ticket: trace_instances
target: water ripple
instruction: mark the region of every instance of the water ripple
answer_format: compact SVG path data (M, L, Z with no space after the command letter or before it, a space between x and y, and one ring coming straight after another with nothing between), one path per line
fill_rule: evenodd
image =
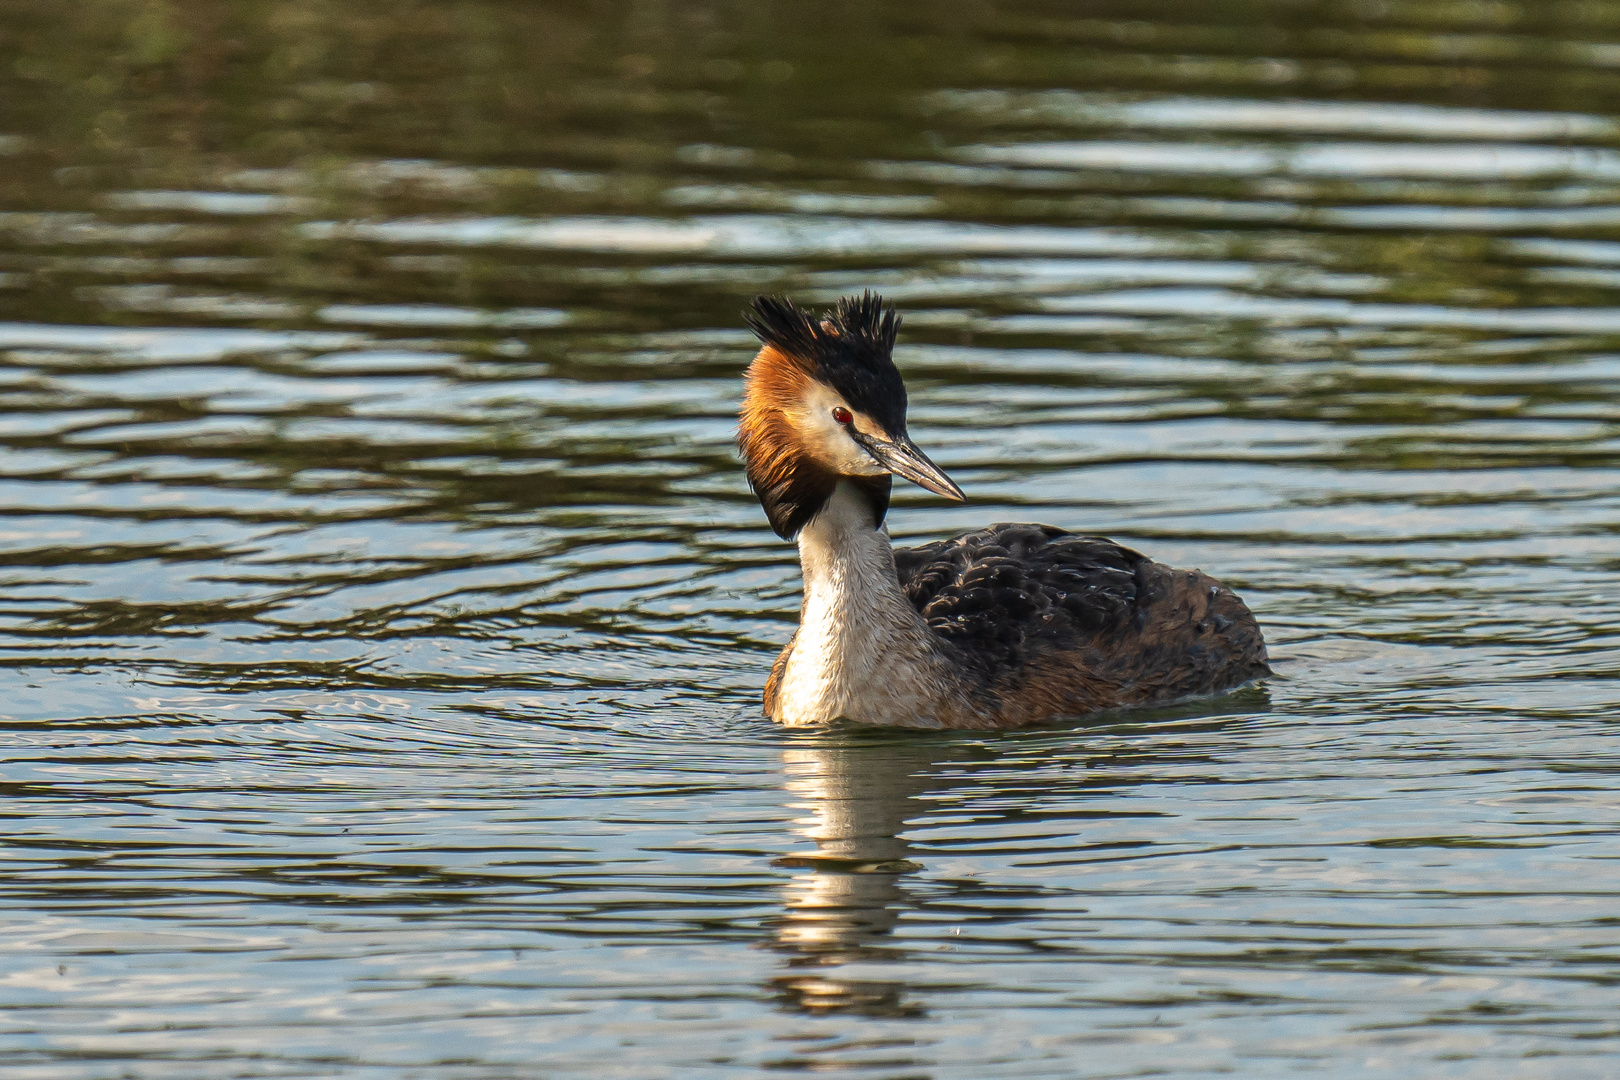
M431 4L402 19L357 7L85 3L72 14L24 0L0 11L0 688L8 826L0 900L0 1065L45 1080L129 1074L701 1078L795 1070L874 1078L1364 1075L1610 1077L1620 1048L1614 939L1620 535L1620 241L1615 21L1602 5L1479 4L1066 11L1023 1L858 12ZM1024 732L952 736L775 729L757 718L759 685L795 620L796 561L765 525L731 450L738 377L753 348L738 312L760 290L820 303L867 287L900 301L912 434L971 494L963 507L898 489L889 526L906 543L1011 518L1106 534L1239 587L1266 626L1278 677L1220 699Z

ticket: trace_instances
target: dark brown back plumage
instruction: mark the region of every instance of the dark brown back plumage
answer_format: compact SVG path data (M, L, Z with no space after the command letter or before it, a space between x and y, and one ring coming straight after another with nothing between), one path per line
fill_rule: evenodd
M1173 700L1228 689L1269 673L1262 636L1253 615L1231 590L1198 571L1176 571L1104 538L1077 536L1046 525L999 524L937 543L894 551L899 579L909 601L1010 726L1047 717Z

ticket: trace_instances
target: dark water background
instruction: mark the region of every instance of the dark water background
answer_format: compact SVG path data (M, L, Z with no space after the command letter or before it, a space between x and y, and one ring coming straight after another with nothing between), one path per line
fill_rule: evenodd
M1620 1073L1620 494L1620 5L1589 0L1344 0L520 3L323 0L8 0L0 9L0 696L5 859L0 875L0 1067L14 1077L710 1078L795 1072L894 1080L1245 1076L1612 1077ZM1281 677L1216 702L1056 730L966 737L783 732L755 718L758 687L796 612L797 564L748 495L729 443L739 372L752 350L737 313L757 290L821 302L869 286L900 302L914 435L971 493L961 508L901 489L891 524L902 540L1015 518L1104 533L1238 586L1267 626Z

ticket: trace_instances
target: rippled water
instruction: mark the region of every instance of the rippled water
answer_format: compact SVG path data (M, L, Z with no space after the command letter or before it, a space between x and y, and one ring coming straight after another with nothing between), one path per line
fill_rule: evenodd
M1215 1076L1613 1077L1620 1068L1620 756L1613 742L1620 667L1620 9L1566 2L738 4L232 3L227 0L13 0L0 9L0 560L6 860L0 883L0 1063L17 1076L713 1077L801 1070L868 1078ZM752 351L738 312L757 290L821 302L871 286L900 302L914 436L971 494L961 508L899 489L891 527L906 541L1012 518L1101 532L1239 587L1267 627L1280 677L1217 701L1039 731L971 736L783 732L757 718L757 691L796 614L797 565L748 494L729 442L739 373Z

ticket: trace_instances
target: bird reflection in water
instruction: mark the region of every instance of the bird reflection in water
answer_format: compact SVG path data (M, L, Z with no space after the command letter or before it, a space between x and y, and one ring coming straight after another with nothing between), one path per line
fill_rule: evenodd
M1077 801L1107 800L1160 776L1160 769L1205 763L1224 746L1223 731L1241 740L1244 727L1233 723L1266 712L1270 702L1263 689L1250 688L1226 697L1132 715L1132 729L1166 723L1162 745L1132 741L1110 745L1107 716L1081 741L1072 730L1053 729L1048 739L1032 734L1009 742L937 733L846 732L804 737L783 751L785 786L805 812L799 830L816 849L778 859L776 865L794 869L769 945L784 956L785 972L770 981L770 989L786 1009L817 1014L844 1012L874 1016L921 1016L926 1012L904 980L863 978L915 958L914 948L933 949L939 942L911 946L894 932L908 910L950 911L952 920L1006 920L1010 901L1042 902L1040 887L966 880L917 879L924 866L905 834L947 803L957 814L973 803L975 821L987 826L998 814L979 799L990 792L1003 807L1015 803L1022 833L1049 835L1035 826L1051 814L1074 815ZM1076 853L1096 845L1078 834L1071 840ZM1117 811L1134 820L1156 816L1134 808ZM1089 813L1104 819L1111 813L1094 804ZM1132 839L1125 846L1138 847L1151 842Z
M900 962L907 952L891 935L904 910L915 905L906 885L907 877L923 869L902 834L908 821L928 809L919 796L937 785L936 769L961 752L949 743L912 737L878 739L851 735L846 740L796 746L784 751L785 786L809 812L799 831L816 844L815 852L784 857L775 864L800 870L789 883L784 911L776 926L773 947L787 955L787 972L772 981L772 989L786 1009L816 1013L845 1012L882 1016L919 1016L924 1009L909 1000L903 982L839 977L835 969L856 962L864 965Z

